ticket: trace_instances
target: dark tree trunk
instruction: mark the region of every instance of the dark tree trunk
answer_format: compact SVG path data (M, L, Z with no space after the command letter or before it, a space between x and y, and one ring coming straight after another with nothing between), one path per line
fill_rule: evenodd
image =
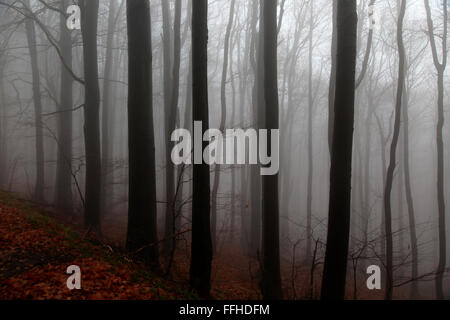
M27 40L31 63L32 79L32 85L35 120L35 145L36 167L36 179L33 197L35 201L40 202L44 201L44 147L43 134L42 111L42 105L40 91L40 77L38 63L38 57L36 43L36 38L34 21L30 18L27 18L25 22ZM30 7L30 3L29 0L27 2L28 9Z
M332 34L331 53L331 70L329 83L328 102L328 109L329 113L328 120L328 137L330 156L331 158L331 150L333 141L334 121L334 109L335 101L336 81L336 77L337 41L337 0L333 0Z
M280 264L279 221L278 174L273 175L263 176L263 219L262 224L263 238L263 265L261 285L261 290L265 300L282 299L283 295L281 285ZM263 5L264 47L264 73L265 119L265 126L271 136L271 130L279 130L279 112L277 58L277 0L265 0ZM268 153L277 152L273 150L269 142L268 149ZM267 140L271 142L271 137Z
M127 239L126 243L127 249L140 255L149 266L155 270L159 269L157 237L157 220L155 158L155 147L153 121L152 84L152 58L151 25L149 2L138 0L127 0L128 52L129 52L128 73L129 80L128 93L129 179L129 205Z
M101 182L101 165L100 142L99 113L100 96L99 91L97 51L97 29L99 5L99 0L80 0L83 46L85 85L84 125L85 145L86 167L85 192L85 226L95 231L100 232L100 204Z
M337 50L336 73L336 86L334 110L334 128L331 158L329 215L326 254L323 274L321 298L325 300L336 299L345 299L345 290L350 222L351 177L353 138L354 112L355 87L356 43L357 23L356 0L340 0L337 5Z
M192 235L190 275L190 286L202 296L209 296L210 290L211 266L213 252L210 227L210 168L207 163L193 164L193 190L192 213ZM208 99L207 68L207 58L208 28L207 24L208 0L197 0L193 1L192 14L192 76L193 84L192 88L193 96L193 121L201 121L203 126L203 130L208 130L209 126ZM207 147L207 142L203 142L203 149Z
M406 0L401 0L401 3L397 25L397 42L399 53L399 65L398 78L397 93L395 111L394 129L390 152L390 161L387 172L386 182L384 196L385 218L386 251L386 270L385 299L388 300L392 299L393 287L393 252L392 229L392 220L391 197L394 173L396 165L396 155L398 142L400 133L402 102L402 97L405 80L405 51L403 41L403 24L406 8Z

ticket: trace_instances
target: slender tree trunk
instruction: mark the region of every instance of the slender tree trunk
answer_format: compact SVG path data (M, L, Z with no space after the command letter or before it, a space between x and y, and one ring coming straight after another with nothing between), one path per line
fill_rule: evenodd
M392 229L392 220L391 197L394 173L396 165L396 154L400 131L400 126L402 103L402 96L405 79L405 51L403 41L403 23L406 10L406 0L401 0L398 20L397 25L397 42L399 53L399 64L398 79L394 127L393 135L390 152L390 162L388 168L384 196L385 218L386 250L386 269L385 300L392 300L393 284L393 252Z
M412 193L412 189L410 175L410 165L409 158L410 154L409 149L409 101L407 91L405 91L403 114L403 135L404 139L403 144L403 163L405 183L405 191L407 203L409 222L410 244L412 262L411 279L417 279L418 275L418 251L416 229L416 225L414 205ZM411 299L417 298L419 294L418 287L418 281L413 281L411 289Z
M235 224L236 214L236 172L236 168L232 166L231 171L231 186L230 190L231 196L230 194L231 199L230 204L231 211L230 226L229 238L232 242L233 240ZM232 107L231 122L231 126L235 126L236 110L236 87L234 74L233 63L233 45L232 45L229 51L229 56L230 60L229 67L231 88L232 90ZM236 41L240 41L237 38ZM231 43L233 44L233 41Z
M172 91L171 96L171 106L169 112L168 126L172 132L176 127L178 110L179 96L180 68L181 61L180 57L181 53L181 7L182 5L181 0L176 0L175 5L174 30L174 57L172 75L172 83L171 87ZM173 194L173 199L168 199L168 204L172 204L168 212L172 216L170 219L170 233L167 233L167 224L166 227L166 239L169 239L170 245L165 249L170 249L171 256L173 254L176 247L176 237L174 237L179 219L177 216L178 212L177 207L177 199L174 197L178 197L180 192L176 192L173 190L177 195ZM168 141L168 150L172 150L174 144L172 141ZM167 153L168 161L172 162L169 154ZM172 163L172 170L174 173L174 168ZM181 175L177 174L178 178ZM181 182L178 180L177 184ZM166 223L168 222L166 217Z
M240 47L240 40L238 40L238 63L241 68L240 72L238 73L239 79L239 98L240 114L239 119L241 126L245 120L245 112L247 107L246 100L248 86L250 54L251 50L251 39L253 38L252 31L252 24L254 19L252 7L254 1L248 4L248 9L247 18L248 26L245 37L244 55L242 59ZM247 253L249 248L248 233L249 229L248 224L248 217L247 215L249 210L248 199L248 181L249 183L247 166L242 166L240 172L240 205L241 227L241 246Z
M55 192L55 207L70 217L73 213L72 184L72 112L70 111L73 107L73 79L68 70L64 67L64 63L70 68L72 67L72 41L71 34L66 25L66 17L60 14L60 48L62 57L64 61L61 65L61 79L60 102L58 120L58 147ZM64 11L68 5L68 1L61 1L60 9Z
M127 0L128 50L129 54L128 71L129 82L128 89L129 181L129 203L127 241L127 249L142 256L145 262L153 269L159 270L157 236L156 176L155 161L155 144L153 123L152 82L152 54L151 31L151 20L149 2L138 0Z
M210 168L208 164L204 163L193 165L193 192L192 215L192 237L191 254L190 277L190 286L201 295L207 297L210 293L211 264L213 255L210 224ZM207 0L197 0L193 1L192 14L192 38L193 104L193 121L201 121L203 126L203 130L208 130L209 126L208 97L207 72L207 57L208 29L207 22L208 4ZM207 142L203 142L203 149L207 146Z
M161 0L163 24L163 87L164 93L165 127L165 132L167 144L165 149L166 153L166 203L165 226L165 238L163 250L164 254L169 254L172 250L171 249L172 226L174 222L174 215L175 175L174 166L171 157L171 152L173 144L170 140L173 131L176 125L176 105L174 110L174 105L172 104L173 100L172 79L172 48L171 41L172 37L171 24L171 18L169 5L169 1L165 0Z
M356 0L342 0L337 3L337 49L336 72L336 86L334 110L334 127L331 157L330 186L330 198L327 243L323 276L321 298L325 300L336 299L345 299L345 290L350 222L351 178L354 116L356 49L357 25Z
M444 153L443 130L445 121L444 104L444 75L447 64L448 50L447 46L448 24L448 0L443 0L443 20L444 30L442 38L442 62L439 61L435 40L434 29L429 0L424 0L427 14L427 21L434 64L438 74L437 81L438 94L437 109L436 143L437 145L437 192L438 214L439 242L439 261L436 273L436 297L441 300L444 299L443 278L446 265L446 230L444 176Z
M253 91L253 105L254 129L258 130L262 127L264 115L262 114L265 107L264 90L264 37L264 31L262 27L264 19L262 7L265 1L261 1L260 12L260 29L258 35L256 31L256 21L254 21L252 26L253 32L255 38L254 43L254 50L256 57L253 68L255 76L255 81ZM254 165L250 167L251 183L251 198L250 247L250 254L254 256L258 256L261 246L261 190L261 182L260 169L258 165ZM255 0L253 10L255 10L254 15L257 18L258 1Z
M229 58L229 53L231 30L233 23L234 16L235 0L231 0L228 22L226 30L224 46L223 63L222 75L221 82L221 114L220 131L224 132L226 124L227 117L226 94L226 84L228 68ZM217 222L218 208L217 199L218 191L220 183L220 165L215 164L214 171L214 181L212 191L212 200L211 231L214 251L216 249L217 235Z
M263 233L263 265L261 289L264 299L269 300L278 299L282 299L282 295L280 268L279 220L278 178L278 174L263 177L263 223L262 227ZM277 0L266 0L263 5L264 47L264 74L265 118L265 126L268 131L271 138L272 133L271 130L279 130L279 102L278 98L277 45ZM269 143L268 148L268 153L275 155L271 152L279 152ZM272 141L269 137L267 141Z
M40 77L38 63L38 56L36 44L36 37L34 21L30 18L26 18L25 24L27 40L31 63L33 100L35 116L35 138L36 174L36 179L34 192L33 196L34 200L40 202L44 201L44 146L43 135L42 112L42 105L40 91ZM30 8L30 1L27 0L27 7Z
M99 5L99 0L82 0L80 3L81 12L84 64L85 86L84 126L85 142L86 168L85 191L85 226L95 231L100 232L100 204L101 182L101 165L100 142L99 113L100 96L99 91L97 51L97 29Z
M105 64L103 86L102 123L102 143L101 166L102 170L101 195L101 208L103 215L106 214L109 192L111 182L112 156L112 126L110 125L112 121L111 111L112 107L111 98L111 86L113 62L114 30L115 26L116 4L116 0L110 0L109 6L106 48Z
M192 66L192 44L189 52L188 73L186 81L186 98L185 103L184 118L183 122L184 124L184 128L192 132L192 122L193 124L192 117L192 73L193 75ZM192 196L192 191L193 185L191 180L186 184L185 189L186 195L188 198ZM190 178L192 177L192 167L185 168L187 176Z
M380 118L376 114L377 125L379 133L380 145L381 150L380 155L382 174L382 185L385 186L386 184L387 165L386 156L386 148L387 140L383 134L383 129ZM380 245L381 259L384 265L385 264L386 252L386 245L385 222L385 209L384 204L382 207L380 227Z
M313 169L314 171L313 162L313 141L312 137L313 133L313 86L312 82L313 70L313 30L314 26L313 24L314 12L313 1L310 1L310 18L308 59L309 63L308 82L308 155L308 170L307 193L307 213L306 236L306 257L308 262L312 256L312 248L311 244L312 238L312 199Z

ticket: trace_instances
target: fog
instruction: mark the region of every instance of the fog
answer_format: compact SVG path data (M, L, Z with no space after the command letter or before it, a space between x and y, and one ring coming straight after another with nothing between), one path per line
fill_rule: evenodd
M87 185L85 131L85 77L82 30L69 30L72 60L68 69L60 62L65 53L62 44L61 14L73 1L0 1L0 188L40 204L46 211L71 224L85 226L85 198ZM313 295L317 296L326 249L330 186L329 109L332 67L333 6L329 0L278 0L278 36L279 166L278 181L281 276L286 298L308 297L309 275L313 271ZM445 203L450 197L448 110L450 77L444 72L443 171L439 170L436 137L438 118L438 75L433 59L424 0L407 0L403 30L406 61L401 120L391 197L392 221L394 297L400 298L417 297L417 284L421 298L435 298L435 272L440 260L438 175L442 173ZM347 272L347 295L353 296L353 279L365 279L367 266L376 265L385 270L384 196L394 125L399 62L397 42L397 23L400 0L375 1L373 16L369 16L369 0L361 0L357 2L358 20L356 79L354 133L352 162L350 239ZM96 231L115 245L125 246L127 237L129 174L128 102L129 98L129 61L128 50L126 0L100 0L96 40L100 105L98 122L101 157L100 227ZM259 1L236 0L230 21L230 0L208 1L208 77L209 127L221 130L263 128L254 111L259 109L257 84L262 75L258 69ZM174 38L175 0L167 0L167 16L163 17L164 1L152 0L150 4L152 53L154 148L156 179L157 222L161 256L167 256L167 239L176 238L174 273L184 274L181 265L190 258L192 210L192 165L170 165L172 148L169 110L173 101ZM212 239L214 250L213 275L219 278L226 271L236 283L253 283L260 261L261 204L264 200L254 183L262 180L258 165L225 164L210 166ZM192 130L191 1L183 0L181 9L179 86L174 128ZM438 62L442 63L444 35L442 0L430 0ZM446 238L447 259L443 279L444 293L448 299L450 240ZM63 102L63 74L69 77L73 99ZM31 50L27 22L32 22L35 35L35 58ZM363 280L358 285L358 299L371 298ZM69 195L64 196L61 174L65 171L70 184ZM411 243L411 208L413 213L417 244ZM177 212L173 230L168 224L170 208ZM450 221L447 208L445 229L449 231ZM411 275L415 261L419 264L415 277ZM166 185L171 170L171 187ZM417 257L411 252L417 247Z

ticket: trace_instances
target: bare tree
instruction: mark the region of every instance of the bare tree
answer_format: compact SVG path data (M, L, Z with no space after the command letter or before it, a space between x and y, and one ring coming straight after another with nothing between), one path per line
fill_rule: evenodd
M337 49L336 72L336 87L334 107L334 121L333 142L331 151L330 194L327 243L322 285L321 298L326 300L331 299L344 299L345 293L346 274L350 220L351 176L353 136L356 56L356 41L357 23L356 0L342 0L337 3Z
M129 53L128 72L129 81L128 92L129 178L128 228L127 235L127 249L133 252L139 251L145 262L154 269L159 270L157 236L157 225L156 218L157 214L156 201L155 147L153 123L152 82L152 54L151 31L151 21L149 5L148 1L132 0L127 0L127 12L128 46Z
M386 246L386 284L385 299L388 300L392 299L393 287L393 251L392 228L392 219L391 196L393 183L394 173L397 164L396 159L396 155L400 131L403 92L405 80L405 65L406 61L405 50L403 40L403 24L406 11L406 0L401 0L398 16L397 27L397 43L399 55L399 60L398 79L395 110L395 114L392 140L390 150L390 160L387 172L386 182L384 196L385 224Z
M80 0L82 36L83 40L84 71L85 81L84 127L85 143L86 171L85 188L85 226L95 231L100 232L100 210L101 176L101 160L100 143L99 112L100 99L98 73L97 48L97 29L99 5L99 0Z
M190 273L190 286L203 296L209 296L210 292L211 265L213 253L210 226L210 171L208 163L194 164L193 169L192 232L191 258ZM203 130L209 129L208 104L207 62L208 26L207 27L208 0L195 0L192 4L192 75L193 121L202 121ZM203 148L207 144L203 141Z
M35 145L36 167L36 180L34 192L34 199L39 202L44 201L44 143L43 136L42 113L42 104L40 90L41 90L39 69L38 64L38 58L35 28L34 20L27 16L25 23L27 40L31 63L32 77L32 86L35 117L35 130L36 140ZM26 5L30 10L30 1L27 0Z
M64 61L61 65L61 81L60 98L58 120L58 147L57 170L55 188L55 204L58 209L68 215L72 215L73 208L72 191L72 131L73 122L71 109L73 109L73 78L64 66L64 63L70 68L72 68L72 37L70 32L66 26L66 16L60 13L60 40L59 44L62 57ZM63 0L60 4L60 9L64 11L69 2Z
M282 299L280 264L279 223L278 174L263 177L263 212L262 235L263 243L262 247L263 253L263 257L261 289L264 299L272 300L275 299ZM279 129L279 109L277 75L278 75L277 60L277 0L265 0L263 7L264 18L263 22L264 34L264 70L265 124L266 129L272 134L271 130ZM268 153L276 152L269 143L268 149ZM267 141L272 141L270 137Z
M448 4L447 0L442 1L443 7L443 24L442 47L442 54L441 63L439 60L435 37L435 30L430 10L429 0L424 0L427 16L428 31L431 47L434 65L438 74L437 84L438 90L438 95L437 108L438 118L436 130L437 160L437 186L439 230L439 263L436 271L437 275L436 280L436 295L437 299L444 299L443 284L443 275L446 264L446 239L445 204L444 181L444 143L443 139L444 115L444 75L447 64L448 48L447 49L448 21Z

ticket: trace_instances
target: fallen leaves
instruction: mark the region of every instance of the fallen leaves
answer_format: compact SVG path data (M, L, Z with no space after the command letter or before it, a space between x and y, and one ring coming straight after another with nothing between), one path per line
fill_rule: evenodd
M134 262L128 258L115 252L111 246L87 239L83 239L73 230L32 209L23 201L11 198L8 194L0 191L0 299L67 300L115 300L130 299L137 300L160 299L187 299L183 295L184 289L168 283L163 279L156 276L149 277L145 267ZM69 290L66 285L67 277L66 270L69 265L78 265L81 270L81 290Z

